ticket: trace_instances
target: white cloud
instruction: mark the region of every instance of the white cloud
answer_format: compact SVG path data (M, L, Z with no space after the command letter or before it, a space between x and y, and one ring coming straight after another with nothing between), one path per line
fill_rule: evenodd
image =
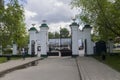
M58 2L54 4L55 6L59 7L65 5L61 2Z
M25 12L27 27L28 25L30 29L30 26L33 22L34 23L38 25L39 23L39 26L42 22L42 20L47 20L48 25L53 26L51 25L56 26L60 26L61 23L61 26L66 26L69 22L70 24L71 17L73 17L75 15L76 11L77 10L71 10L70 4L69 6L71 0L28 0L26 5L25 6ZM50 31L54 31L58 29L56 28L50 27Z
M64 27L68 29L70 32L70 26L69 28L70 22L65 23L67 22L61 22L59 23L53 23L49 25L49 29L50 27L49 31L51 32L55 32L55 31L59 32L60 30L60 28L64 28Z
M36 16L37 14L37 13L26 10L25 11L25 15L26 19L29 19Z
M26 10L25 11L25 19L26 25L28 29L32 26L29 26L34 23L37 23L37 21L34 21L31 19L37 15L37 13Z

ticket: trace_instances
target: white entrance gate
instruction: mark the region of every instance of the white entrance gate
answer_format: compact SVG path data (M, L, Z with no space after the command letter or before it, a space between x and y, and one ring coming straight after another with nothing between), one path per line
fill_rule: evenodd
M41 24L40 29L40 31L37 31L35 27L30 28L29 32L30 36L29 43L30 41L29 48L29 54L33 54L33 53L39 56L47 56L47 52L49 51L48 36L48 30L49 28L46 23L42 23L44 24ZM89 55L93 54L93 44L91 40L91 31L92 27L91 29L90 25L85 25L85 26L82 31L79 29L79 25L74 21L70 26L71 27L72 39L71 38L72 42L71 40L72 44L72 56L79 56L79 45L78 43L80 39L84 42L85 50L84 52L86 52L82 55ZM34 46L32 46L33 42L31 41L34 41Z

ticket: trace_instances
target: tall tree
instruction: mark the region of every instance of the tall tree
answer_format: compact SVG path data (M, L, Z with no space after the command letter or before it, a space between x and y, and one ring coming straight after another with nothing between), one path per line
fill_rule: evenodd
M4 47L9 44L11 44L11 42L16 42L20 48L21 47L25 44L25 41L27 44L26 38L27 34L26 36L26 30L24 20L24 9L22 5L20 4L18 0L9 0L9 1L3 11L2 10L3 16L1 18L1 22L3 23L2 36L2 40L3 38L2 43L4 44L2 44Z
M73 0L72 3L73 7L76 7L81 8L82 11L81 12L78 16L84 24L91 24L94 28L95 31L94 32L102 38L100 39L108 40L106 39L117 37L115 36L120 36L120 12L119 8L120 10L119 4L120 6L120 0Z

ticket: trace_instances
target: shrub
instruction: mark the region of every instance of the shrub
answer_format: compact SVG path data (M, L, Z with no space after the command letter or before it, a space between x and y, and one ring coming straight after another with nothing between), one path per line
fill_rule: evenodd
M12 49L10 48L8 48L4 50L4 54L12 54Z

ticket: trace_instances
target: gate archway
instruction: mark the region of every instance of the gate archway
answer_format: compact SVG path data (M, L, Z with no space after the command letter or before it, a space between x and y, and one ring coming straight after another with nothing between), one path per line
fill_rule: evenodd
M54 42L54 40L52 41L56 44L55 45L51 45L48 38L48 31L49 27L48 26L44 21L42 25L41 23L40 30L41 31L37 31L35 27L30 28L29 32L30 36L29 42L31 43L29 45L29 54L32 54L32 50L31 52L32 46L31 47L30 45L32 45L32 42L34 39L35 43L34 45L35 55L42 56L47 56L51 54L53 55L51 52L50 54L51 49L49 48L55 47L57 51L58 48L58 52L54 54L56 55L58 55L58 53L64 56L64 55L69 56L67 55L74 56L79 56L79 45L78 43L80 39L84 42L82 42L83 44L85 49L83 55L89 55L93 54L93 44L91 40L91 29L90 25L85 25L82 31L81 29L80 31L79 26L75 21L75 19L71 25L70 24L71 32L72 38L71 36L69 43L71 43L66 45L70 45L69 48L70 46L70 50L68 52L70 53L68 53L64 51L68 51L64 49L69 46L65 46L65 45L65 43L62 43L66 40L61 38L59 39L57 41L57 38ZM62 47L63 49L63 50L61 49ZM40 49L37 48L39 47ZM63 54L61 53L64 52ZM64 44L63 46L62 44L63 44ZM58 43L55 43L56 42Z

